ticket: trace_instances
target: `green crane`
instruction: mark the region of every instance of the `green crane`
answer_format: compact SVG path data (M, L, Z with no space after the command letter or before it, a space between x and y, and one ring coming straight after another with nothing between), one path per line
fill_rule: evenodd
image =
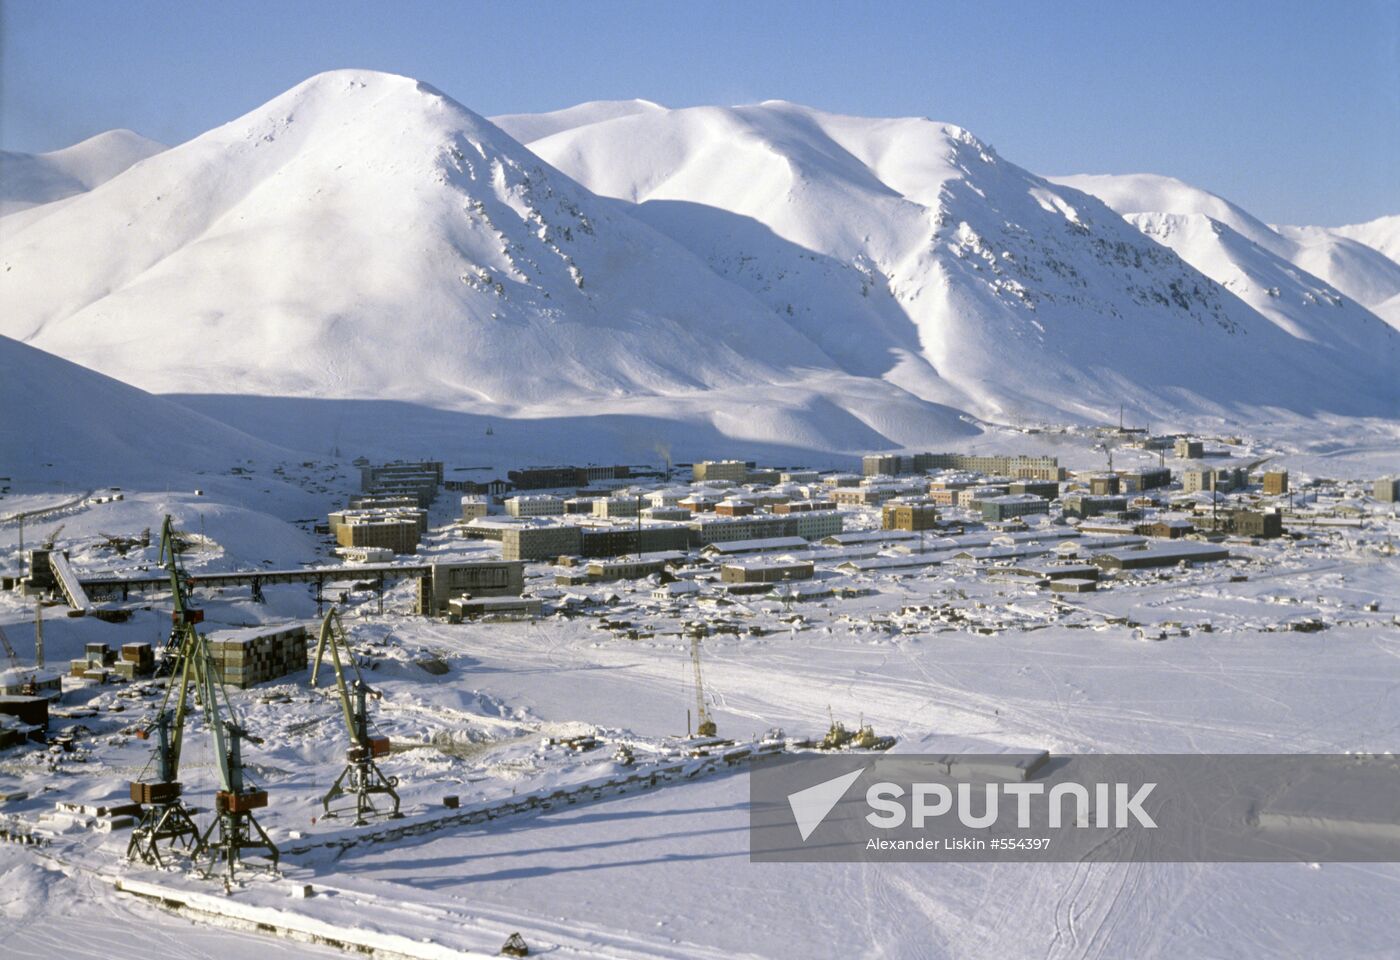
M367 701L371 695L377 699L382 696L364 683L349 644L349 640L336 608L332 606L322 621L310 681L314 689L324 654L329 650L334 668L339 699L350 743L346 755L346 765L322 800L326 817L336 817L350 809L332 809L332 804L342 797L354 797L355 826L365 825L368 816L379 815L400 818L400 800L395 789L399 782L397 777L387 776L379 769L375 758L389 754L390 744L388 738L370 736ZM380 809L375 802L375 796L388 796L393 809ZM346 664L354 674L354 679L347 684Z
M169 572L173 599L172 630L166 658L171 678L155 722L142 733L148 738L153 731L157 738L154 758L157 780L130 783L131 799L146 806L128 846L128 857L163 867L163 854L182 847L194 860L207 855L215 863L226 862L228 881L232 880L244 850L262 849L276 868L278 851L252 813L267 805L267 792L247 785L241 755L243 739L259 742L241 726L220 682L207 641L195 627L204 619L202 611L190 605L186 592L188 582L179 564L179 542L168 514L162 528L160 559ZM201 706L219 764L220 787L215 796L215 819L202 834L196 829L189 808L184 805L178 773L192 687Z

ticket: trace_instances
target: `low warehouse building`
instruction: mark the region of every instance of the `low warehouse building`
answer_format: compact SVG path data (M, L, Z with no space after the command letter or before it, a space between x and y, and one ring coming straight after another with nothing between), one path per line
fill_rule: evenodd
M531 619L540 615L543 603L538 599L519 597L484 597L482 598L455 598L449 601L449 611L451 615L464 619L498 618L505 619Z
M721 567L721 581L727 583L768 583L811 579L814 574L814 564L810 561L759 561L727 563Z
M1131 570L1174 566L1179 563L1195 563L1210 562L1228 559L1230 555L1227 549L1212 544L1183 541L1156 542L1135 548L1105 551L1094 556L1091 561L1104 570Z

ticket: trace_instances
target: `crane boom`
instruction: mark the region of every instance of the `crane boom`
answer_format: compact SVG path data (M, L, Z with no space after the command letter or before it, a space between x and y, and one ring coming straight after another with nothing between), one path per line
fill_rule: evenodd
M696 702L696 735L703 737L711 737L716 735L717 727L709 712L705 701L700 659L700 642L699 637L692 637L691 648L691 659L693 667Z
M0 627L0 644L3 648L4 652L12 667L18 668L20 666L16 652L5 633L3 627Z

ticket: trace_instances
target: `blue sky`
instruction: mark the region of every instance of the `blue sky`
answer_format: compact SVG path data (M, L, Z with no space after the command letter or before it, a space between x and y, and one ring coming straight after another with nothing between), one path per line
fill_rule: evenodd
M120 125L172 144L239 115L318 71L342 67L378 68L426 80L482 114L552 110L585 100L642 97L672 106L782 99L863 115L921 115L966 126L1012 161L1044 174L1147 171L1170 174L1229 197L1270 222L1337 224L1400 212L1400 0L1172 2L806 2L582 3L311 0L224 3L85 0L0 0L0 147L26 151L50 150Z

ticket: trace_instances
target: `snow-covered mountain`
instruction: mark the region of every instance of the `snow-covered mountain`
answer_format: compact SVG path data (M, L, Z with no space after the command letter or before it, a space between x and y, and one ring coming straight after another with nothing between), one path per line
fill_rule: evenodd
M1296 226L1277 225L1274 229L1284 235L1303 243L1309 243L1330 238L1346 238L1373 248L1393 261L1400 262L1400 214L1376 218L1367 222L1336 227Z
M1392 215L1359 224L1337 227L1275 226L1275 230L1305 247L1325 249L1343 248L1350 249L1357 243L1376 251L1395 264L1400 265L1400 215ZM1373 312L1400 330L1400 291L1392 283L1380 287L1367 305ZM1387 296L1383 296L1386 290L1394 290Z
M1400 329L1400 316L1390 316L1384 305L1400 294L1400 262L1383 250L1387 221L1400 222L1400 218L1386 218L1353 228L1271 227L1219 196L1169 177L1142 174L1134 175L1090 175L1052 178L1057 182L1094 194L1145 232L1174 249L1197 268L1223 284L1286 326L1314 327L1319 311L1306 308L1335 300L1338 292Z
M33 479L45 477L68 484L168 483L173 474L224 469L236 461L251 459L276 461L290 458L290 452L163 398L156 396L0 335L0 456L0 473Z
M620 109L611 104L588 104L542 118L497 117L503 128L529 139L531 150L598 193L620 199L639 217L691 248L718 272L750 290L855 374L875 376L992 418L1055 411L1099 416L1122 400L1149 417L1248 404L1330 409L1374 407L1317 379L1358 377L1394 411L1397 337L1368 312L1332 300L1326 319L1282 325L1169 250L1147 239L1093 197L1034 175L1008 162L964 129L920 119L877 120L832 115L782 101L736 108ZM1301 277L1289 293L1300 300L1311 288Z
M564 424L682 423L747 441L852 452L884 445L919 446L969 431L959 411L990 419L1105 417L1123 403L1138 420L1245 419L1276 411L1391 416L1398 407L1394 373L1400 336L1354 305L1330 305L1327 323L1292 325L1210 278L1089 195L1023 171L962 129L924 120L846 118L785 103L672 111L645 101L584 105L554 114L500 118L505 131L421 82L362 70L320 74L239 119L136 164L89 191L0 220L0 332L155 392L401 401L495 418L524 417ZM1301 276L1290 298L1312 289Z
M61 150L38 154L0 151L0 216L88 191L137 163L164 150L164 145L128 130L119 129L105 132Z

